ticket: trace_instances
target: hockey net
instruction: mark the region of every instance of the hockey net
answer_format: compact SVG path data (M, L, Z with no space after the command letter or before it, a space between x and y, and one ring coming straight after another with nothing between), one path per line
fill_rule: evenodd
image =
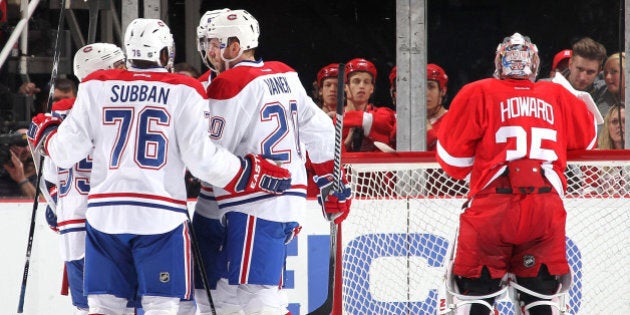
M459 215L467 193L466 183L452 179L443 173L435 161L434 153L366 153L344 154L344 166L354 191L351 214L343 224L342 242L343 246L343 314L435 314L437 305L437 293L442 284L448 257L448 246L454 239ZM629 279L626 269L630 262L628 246L630 175L630 154L626 151L592 151L571 155L566 174L569 184L564 200L567 213L567 255L572 271L572 283L568 299L571 314L630 314L627 295ZM498 302L500 314L515 314L509 301Z

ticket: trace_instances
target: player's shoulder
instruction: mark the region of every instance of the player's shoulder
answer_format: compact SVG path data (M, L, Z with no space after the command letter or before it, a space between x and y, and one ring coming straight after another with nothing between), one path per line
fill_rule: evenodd
M207 70L207 71L197 78L197 80L203 83L208 81L212 73L212 70Z
M115 79L119 77L124 73L129 71L127 71L123 69L106 69L102 70L97 70L93 72L86 76L82 82L93 81L102 81L111 80Z
M217 77L212 80L207 90L209 98L218 99L228 99L234 97L254 81L258 78L269 75L296 72L293 68L281 62L273 61L268 62L256 61L243 61L235 67L219 74Z
M471 90L489 88L496 88L503 83L502 80L501 80L494 78L486 78L478 80L465 84L462 88L462 90Z
M195 78L185 75L176 73L149 71L132 71L121 69L109 69L107 70L99 70L92 73L85 78L83 82L92 81L117 81L128 82L132 84L136 81L155 82L166 85L177 86L193 89L205 99L205 91L202 83Z

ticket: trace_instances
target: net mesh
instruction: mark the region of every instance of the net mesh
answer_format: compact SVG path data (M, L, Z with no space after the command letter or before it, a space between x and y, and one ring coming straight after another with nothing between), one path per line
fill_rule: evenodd
M351 214L343 225L343 302L344 314L436 314L438 289L442 286L445 268L448 263L448 248L455 236L460 211L466 199L467 186L464 181L455 180L445 175L436 163L396 163L395 159L386 163L349 163L344 165L354 192ZM564 200L567 213L567 255L572 271L572 283L568 297L570 314L621 314L630 313L627 293L629 280L625 268L630 263L628 245L630 162L621 161L600 161L596 162L571 162L566 173L569 185ZM500 314L515 314L510 301L499 301Z

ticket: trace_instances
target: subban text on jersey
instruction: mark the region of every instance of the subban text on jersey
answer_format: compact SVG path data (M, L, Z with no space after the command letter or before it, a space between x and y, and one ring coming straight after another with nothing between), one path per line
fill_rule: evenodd
M266 84L268 88L271 95L273 95L281 93L291 93L291 90L288 83L287 79L283 76L273 76L275 77L270 77L266 78L263 80Z
M169 88L155 86L139 85L113 85L111 89L112 95L109 101L116 102L145 102L160 103L166 105L167 103L170 92Z
M501 121L504 122L509 119L521 117L532 117L544 120L550 124L554 124L554 114L552 105L542 100L535 97L514 97L500 102L501 112Z

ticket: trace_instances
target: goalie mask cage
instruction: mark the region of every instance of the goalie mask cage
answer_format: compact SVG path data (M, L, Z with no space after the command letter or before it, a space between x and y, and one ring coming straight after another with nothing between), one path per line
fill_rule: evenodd
M354 195L350 215L343 223L342 296L344 314L437 314L438 290L442 287L446 267L449 262L448 247L454 238L462 206L466 200L467 186L465 182L455 180L445 175L430 152L400 152L396 153L344 153L343 161ZM627 267L630 263L628 244L630 176L630 154L626 151L613 151L588 151L570 155L566 175L569 183L564 199L567 215L566 238L567 256L572 273L572 284L568 293L569 314L630 314L628 299L629 285ZM510 301L498 301L497 306L502 315L516 314Z

